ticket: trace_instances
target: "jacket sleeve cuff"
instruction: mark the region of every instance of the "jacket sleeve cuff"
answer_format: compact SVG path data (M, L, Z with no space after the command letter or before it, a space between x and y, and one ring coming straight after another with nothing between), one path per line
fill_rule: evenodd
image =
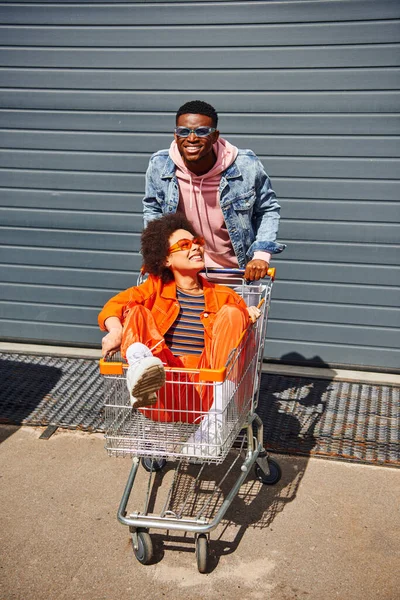
M268 263L269 264L272 256L270 252L267 252L259 250L254 252L253 259L257 259L262 260Z
M283 244L275 242L269 242L255 241L250 247L247 252L247 256L249 260L253 258L256 251L266 252L272 254L279 254L287 247L286 244Z

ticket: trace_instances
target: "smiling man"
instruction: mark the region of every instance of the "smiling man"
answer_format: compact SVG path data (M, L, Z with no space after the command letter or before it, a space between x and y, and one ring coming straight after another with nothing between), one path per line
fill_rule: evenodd
M196 100L184 104L177 112L174 138L169 149L159 151L152 156L146 174L146 192L143 200L145 225L166 213L183 212L205 239L206 248L205 259L207 267L245 268L245 277L249 280L258 280L266 275L271 256L282 251L286 246L276 242L280 216L280 208L268 177L258 157L250 150L238 149L220 136L217 128L218 116L212 105Z

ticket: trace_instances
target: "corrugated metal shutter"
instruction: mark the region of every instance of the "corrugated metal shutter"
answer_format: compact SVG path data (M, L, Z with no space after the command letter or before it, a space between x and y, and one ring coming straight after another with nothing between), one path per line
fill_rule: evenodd
M283 206L283 221L279 238L290 246L276 262L278 270L266 350L268 357L394 368L399 366L399 174L400 3L396 0L331 0L252 2L42 2L0 2L0 146L1 260L0 323L2 339L90 345L100 341L95 318L99 307L116 291L132 284L141 261L138 254L144 174L150 153L169 145L176 109L186 100L200 98L212 103L219 111L221 134L241 147L251 148L262 158Z

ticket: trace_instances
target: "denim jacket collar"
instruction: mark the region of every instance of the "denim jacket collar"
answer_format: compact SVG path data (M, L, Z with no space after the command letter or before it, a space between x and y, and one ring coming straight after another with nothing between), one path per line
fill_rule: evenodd
M240 178L241 176L241 172L235 160L222 174L226 179L231 179Z
M168 156L165 165L161 174L161 179L170 179L174 176L175 172L176 166L172 159Z

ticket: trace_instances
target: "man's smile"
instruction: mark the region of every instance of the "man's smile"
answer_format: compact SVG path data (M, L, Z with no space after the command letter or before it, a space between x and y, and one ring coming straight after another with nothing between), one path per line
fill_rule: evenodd
M185 145L184 147L186 152L191 153L195 153L202 148L201 147L200 145L199 145Z

